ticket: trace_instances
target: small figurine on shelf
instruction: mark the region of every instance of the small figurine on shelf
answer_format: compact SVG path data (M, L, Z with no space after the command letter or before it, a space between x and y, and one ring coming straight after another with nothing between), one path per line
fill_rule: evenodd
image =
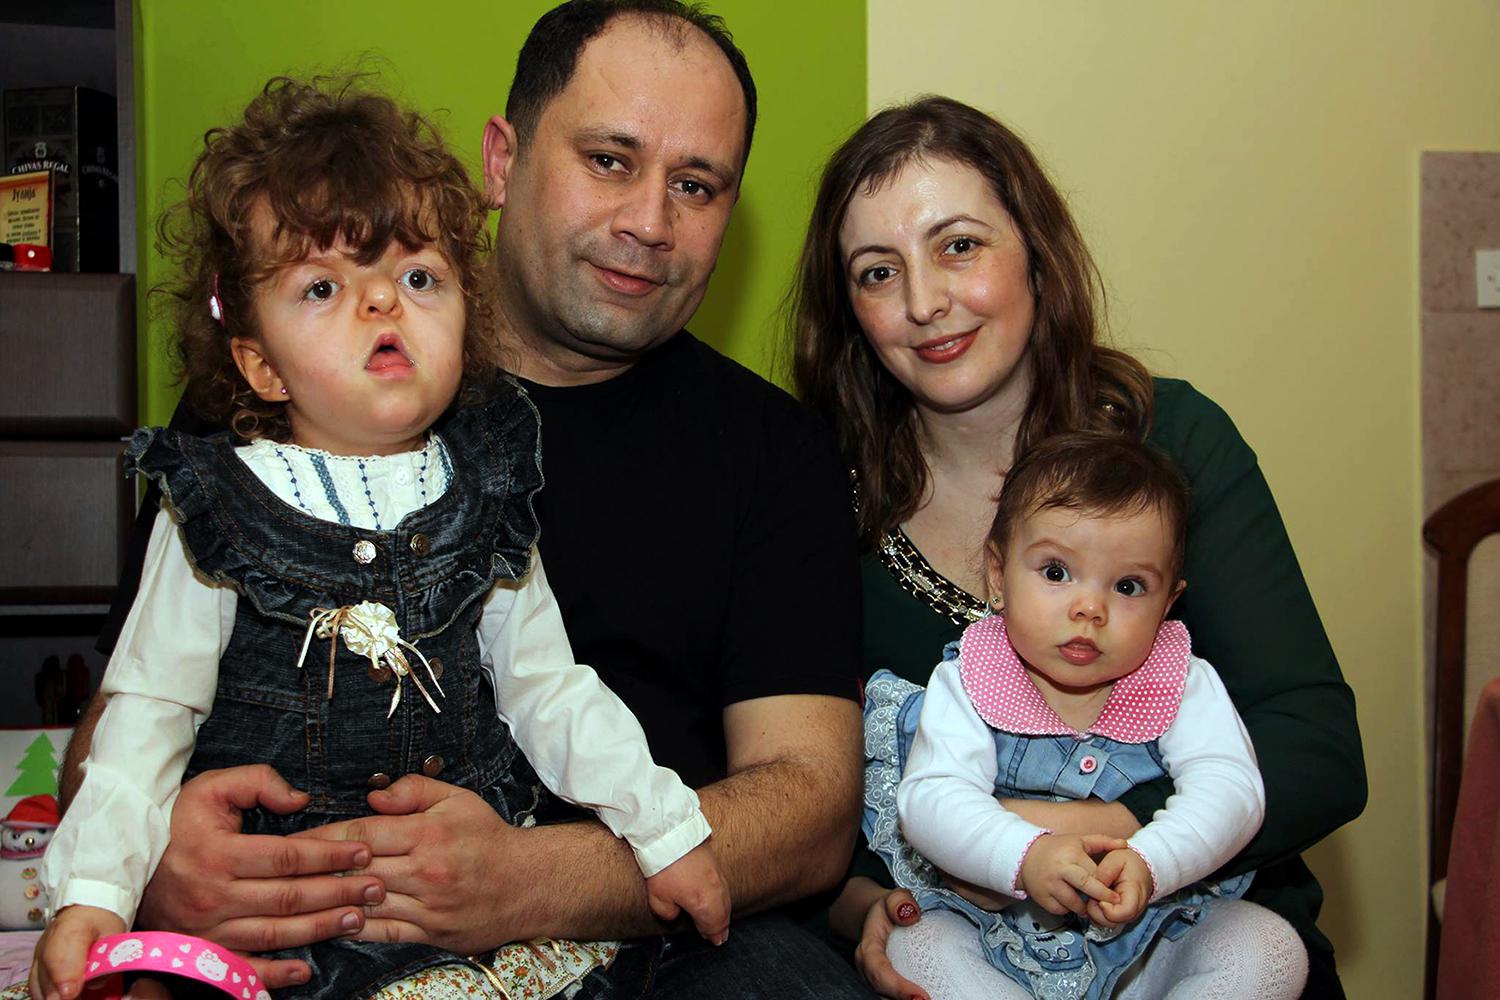
M44 926L47 901L40 877L40 860L61 816L56 797L49 794L36 794L21 799L0 823L0 930L40 929Z

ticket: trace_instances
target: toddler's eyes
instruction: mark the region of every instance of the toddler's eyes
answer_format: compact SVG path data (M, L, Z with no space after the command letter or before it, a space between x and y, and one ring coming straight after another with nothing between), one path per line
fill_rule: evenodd
M1063 563L1056 561L1050 561L1042 567L1042 574L1047 581L1054 583L1062 583L1069 582L1071 578L1069 571Z
M399 280L408 289L416 292L431 291L439 284L440 279L430 271L421 267L413 267L402 274Z
M321 302L331 299L338 289L338 284L330 279L320 279L310 284L304 294L304 299Z
M1147 592L1143 581L1133 577L1119 580L1115 585L1116 592L1124 596L1131 597L1142 596Z

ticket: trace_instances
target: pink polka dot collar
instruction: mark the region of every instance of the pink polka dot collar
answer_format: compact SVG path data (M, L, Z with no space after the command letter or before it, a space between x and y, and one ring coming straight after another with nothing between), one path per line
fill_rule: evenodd
M1124 743L1143 743L1160 737L1172 724L1182 699L1191 657L1190 633L1180 621L1164 621L1146 660L1139 669L1117 680L1098 718L1086 733L1078 733L1061 720L1043 698L1009 640L1002 615L991 615L965 628L960 645L960 680L978 715L991 727L1007 732L1025 735L1101 736Z

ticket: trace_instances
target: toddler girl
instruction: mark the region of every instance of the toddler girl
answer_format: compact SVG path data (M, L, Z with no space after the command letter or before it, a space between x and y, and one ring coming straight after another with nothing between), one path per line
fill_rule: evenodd
M1072 433L1041 442L1008 472L985 556L994 614L972 625L946 651L925 692L881 670L867 689L866 837L926 912L918 924L893 933L889 954L899 970L937 997L1297 997L1305 974L1305 953L1292 927L1268 910L1235 900L1249 887L1250 873L1204 882L1251 840L1263 819L1264 793L1250 740L1213 667L1192 655L1185 626L1164 618L1186 584L1180 577L1188 512L1187 488L1165 458L1124 437ZM998 798L1114 801L1130 788L1167 774L1176 786L1164 809L1129 839L1051 832L1004 808ZM1217 908L1227 914L1212 947L1192 953L1173 942Z
M537 411L515 384L493 378L486 399L476 389L493 366L480 284L485 211L464 170L423 118L351 85L275 79L247 108L242 123L210 132L187 185L189 195L161 227L165 244L182 262L177 348L190 402L237 433L201 439L156 428L137 432L127 448L127 465L159 483L163 498L137 596L102 684L107 699L79 790L45 860L56 915L37 950L33 995L77 997L91 941L127 928L166 843L171 805L182 778L212 768L265 761L310 797L307 808L289 817L255 809L244 816L244 832L282 834L371 812L365 796L413 773L476 791L509 821L519 822L536 807L536 776L561 798L590 808L635 850L654 912L668 920L684 909L716 944L727 935L729 897L705 840L710 832L694 792L652 761L639 723L588 667L575 664L537 553L533 497L542 484ZM314 970L304 996L363 997L393 975L457 959L427 944L338 941L296 951Z

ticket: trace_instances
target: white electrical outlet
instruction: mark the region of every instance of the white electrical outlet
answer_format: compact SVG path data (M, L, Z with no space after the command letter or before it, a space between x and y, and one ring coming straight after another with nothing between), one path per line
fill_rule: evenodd
M1500 250L1475 250L1475 265L1477 292L1477 304L1479 308L1500 308Z

